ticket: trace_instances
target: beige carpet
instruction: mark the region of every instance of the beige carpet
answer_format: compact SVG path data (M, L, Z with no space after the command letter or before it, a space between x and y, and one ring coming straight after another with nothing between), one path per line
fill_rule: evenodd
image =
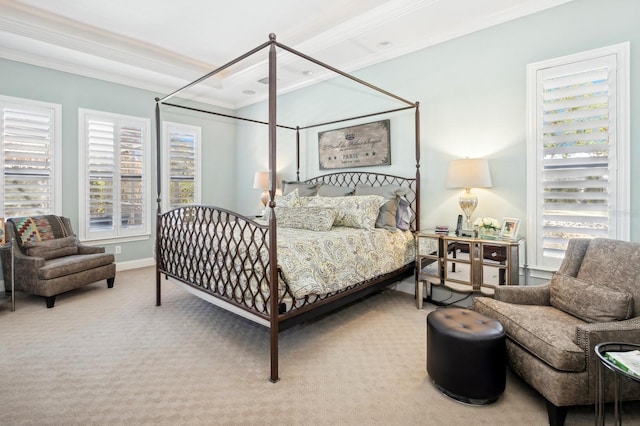
M280 383L269 383L268 330L215 307L165 281L163 307L156 307L153 268L118 272L114 289L107 289L106 283L97 283L58 297L55 308L46 310L43 299L18 293L16 312L10 312L7 304L0 306L0 424L69 425L103 424L116 425L152 424L157 425L213 424L264 425L418 425L543 425L548 423L544 400L509 372L506 391L496 404L480 407L462 405L440 394L430 382L425 369L425 318L428 310L416 310L412 296L388 290L331 315L281 333ZM593 425L591 406L570 410L566 425ZM624 404L625 424L640 424L640 404Z

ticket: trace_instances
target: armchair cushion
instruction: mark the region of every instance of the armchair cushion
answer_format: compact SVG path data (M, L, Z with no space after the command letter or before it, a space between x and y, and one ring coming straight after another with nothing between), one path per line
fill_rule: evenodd
M76 239L73 235L68 237L60 238L35 242L26 242L22 244L25 249L28 256L41 257L47 260L65 256L77 254L78 252L78 248L76 243Z
M550 302L552 306L588 322L605 322L629 319L633 311L633 296L627 292L611 289L603 285L591 283L563 274L555 274L551 280Z
M633 309L632 316L640 316L640 279L638 275L638 265L640 265L640 244L601 238L596 238L591 241L586 251L576 278L586 282L603 285L609 288L630 293L633 297Z
M112 264L115 260L113 254L99 254L75 255L61 257L47 261L44 266L38 269L37 274L39 280L50 280L85 271L88 271ZM90 282L96 281L101 278L97 278Z
M502 302L488 297L475 297L474 302L474 310L498 320L503 326L510 339L516 342L538 358L558 370L572 372L584 371L586 367L585 360L585 352L574 342L576 327L585 322L552 306L522 305Z

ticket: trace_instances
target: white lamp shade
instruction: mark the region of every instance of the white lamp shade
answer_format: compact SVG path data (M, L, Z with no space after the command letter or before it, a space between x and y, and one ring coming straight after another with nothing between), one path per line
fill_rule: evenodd
M256 189L267 190L269 186L269 172L267 171L262 171L260 172L255 172L254 179L253 188Z
M492 185L487 159L459 159L450 161L448 169L447 187L452 188L490 188Z

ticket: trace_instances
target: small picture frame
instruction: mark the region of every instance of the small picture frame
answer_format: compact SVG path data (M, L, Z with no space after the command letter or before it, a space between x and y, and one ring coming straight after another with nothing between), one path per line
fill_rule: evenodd
M503 218L503 222L500 234L501 238L513 240L517 239L519 224L520 220L516 218Z
M3 245L6 243L5 238L5 222L4 218L0 218L0 244L4 244Z

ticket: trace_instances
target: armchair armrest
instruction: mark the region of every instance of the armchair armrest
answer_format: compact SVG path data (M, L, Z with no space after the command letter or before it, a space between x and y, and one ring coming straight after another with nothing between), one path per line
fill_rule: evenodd
M37 288L38 278L38 274L33 272L45 266L46 262L44 258L35 256L28 256L21 253L20 250L14 250L14 263L16 280L15 285L16 289L19 290L32 293L33 289ZM21 277L18 281L17 277Z
M550 305L550 286L547 282L547 284L532 286L499 286L495 288L495 299L508 303L528 305Z
M626 320L601 323L589 323L578 325L576 329L575 343L583 349L590 358L596 344L604 342L633 342L635 343L640 341L640 316Z
M635 317L630 319L621 321L614 321L603 323L590 323L578 325L576 329L575 342L585 353L586 366L589 373L589 388L594 388L597 382L596 377L598 359L595 353L595 346L600 343L607 342L619 342L624 343L631 342L636 343L640 341L640 317Z

